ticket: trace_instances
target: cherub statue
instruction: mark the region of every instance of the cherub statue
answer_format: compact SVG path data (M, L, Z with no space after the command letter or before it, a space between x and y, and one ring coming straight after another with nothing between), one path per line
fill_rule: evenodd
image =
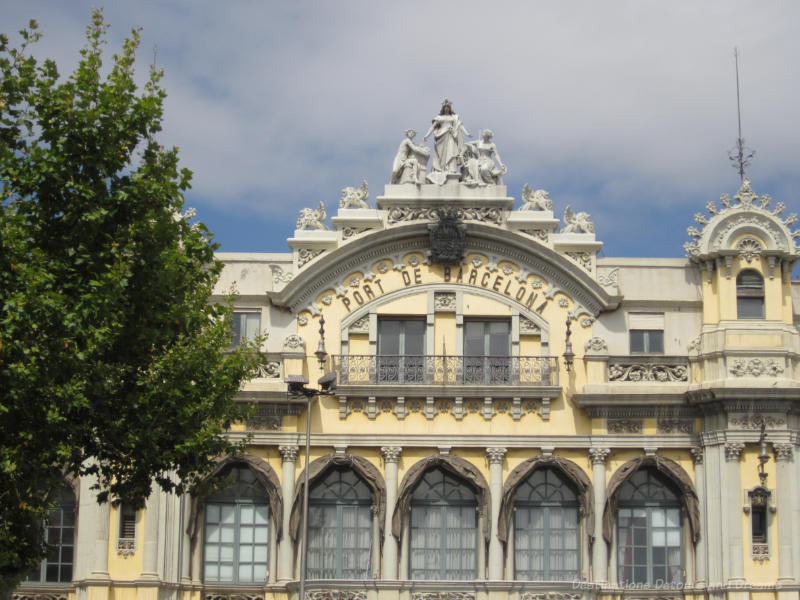
M307 229L320 230L328 230L328 227L323 223L327 216L323 202L320 202L318 208L314 210L310 208L305 208L301 209L299 218L296 225L297 230Z
M594 225L591 221L591 215L586 212L573 213L571 207L567 205L564 216L564 220L565 224L560 233L595 233Z
M367 183L364 179L359 189L350 186L346 187L342 190L342 194L339 205L339 208L345 208L368 209L369 207L367 202L368 194L368 188Z
M526 182L523 188L522 193L522 199L523 203L519 210L522 211L527 211L548 210L552 211L553 207L552 201L549 197L549 193L545 190L541 189L533 191Z

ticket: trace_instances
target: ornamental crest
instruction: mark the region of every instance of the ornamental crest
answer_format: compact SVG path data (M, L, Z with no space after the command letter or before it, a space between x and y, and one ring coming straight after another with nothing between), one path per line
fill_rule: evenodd
M452 210L442 210L438 212L439 222L429 225L430 247L430 259L432 263L451 264L459 264L463 260L466 243L466 233L464 225L459 221L456 212Z

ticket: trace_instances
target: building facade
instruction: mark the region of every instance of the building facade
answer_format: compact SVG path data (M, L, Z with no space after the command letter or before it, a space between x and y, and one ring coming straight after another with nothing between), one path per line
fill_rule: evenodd
M49 556L16 594L15 598L150 599L297 599L303 555L307 564L304 593L309 600L556 600L650 598L800 599L800 371L800 283L790 279L800 254L794 221L744 181L736 194L696 216L682 259L601 258L590 215L568 209L560 221L546 192L525 187L517 203L501 182L506 170L488 131L476 143L463 143L459 117L445 103L431 129L433 149L415 143L410 131L398 150L390 182L372 206L366 186L344 189L337 214L327 223L324 206L303 210L286 254L219 254L226 266L218 290L238 289L233 341L265 333L265 362L239 395L257 406L254 417L228 434L249 441L245 455L220 458L218 469L228 475L227 487L203 499L154 492L143 511L95 503L88 481L66 483L59 507L48 522Z

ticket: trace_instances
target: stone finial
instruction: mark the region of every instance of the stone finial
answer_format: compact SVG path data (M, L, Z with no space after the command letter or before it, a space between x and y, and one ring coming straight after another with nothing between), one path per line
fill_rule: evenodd
M278 450L282 458L283 462L295 462L298 454L299 449L298 446L289 445L278 446Z
M497 447L491 447L486 449L486 455L488 460L490 464L502 464L502 463L507 452L507 448Z
M399 460L402 453L402 448L400 447L384 446L386 447L381 447L381 454L383 458L386 463L397 463Z
M317 209L305 208L301 209L299 217L296 226L297 230L309 229L316 230L328 230L328 227L324 223L327 216L323 202L320 202Z
M772 445L775 453L775 457L776 461L791 461L793 456L794 445L787 443L780 443Z
M560 233L595 233L594 225L591 221L591 216L589 213L581 211L576 213L573 212L570 206L567 205L564 216L564 222L565 224Z
M366 181L364 180L359 188L348 186L343 189L339 204L339 208L347 209L351 208L360 209L368 209L369 207L367 202L368 196L368 186Z
M589 448L589 456L593 465L604 465L610 453L610 449L606 448Z
M690 451L694 465L702 465L704 458L704 451L702 447L691 447Z
M733 462L734 461L739 461L745 446L744 442L727 442L725 445L725 452L726 460Z

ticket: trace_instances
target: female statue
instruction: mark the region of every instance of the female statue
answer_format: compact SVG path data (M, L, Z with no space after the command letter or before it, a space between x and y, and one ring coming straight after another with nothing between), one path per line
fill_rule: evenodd
M443 184L446 180L446 174L458 174L459 160L463 144L462 134L472 137L461 122L457 114L453 112L452 104L448 99L444 99L440 113L432 121L432 125L424 137L425 141L433 132L434 138L433 173L428 178L435 183Z
M464 168L464 182L468 184L482 186L489 184L502 184L502 176L507 173L507 168L502 162L493 140L493 132L487 129L480 132L481 140L477 142L469 142L465 145L463 162Z
M406 138L401 142L393 162L391 184L398 184L409 183L420 184L424 183L424 179L425 171L430 154L430 150L426 147L412 142L417 131L410 129L406 131Z

